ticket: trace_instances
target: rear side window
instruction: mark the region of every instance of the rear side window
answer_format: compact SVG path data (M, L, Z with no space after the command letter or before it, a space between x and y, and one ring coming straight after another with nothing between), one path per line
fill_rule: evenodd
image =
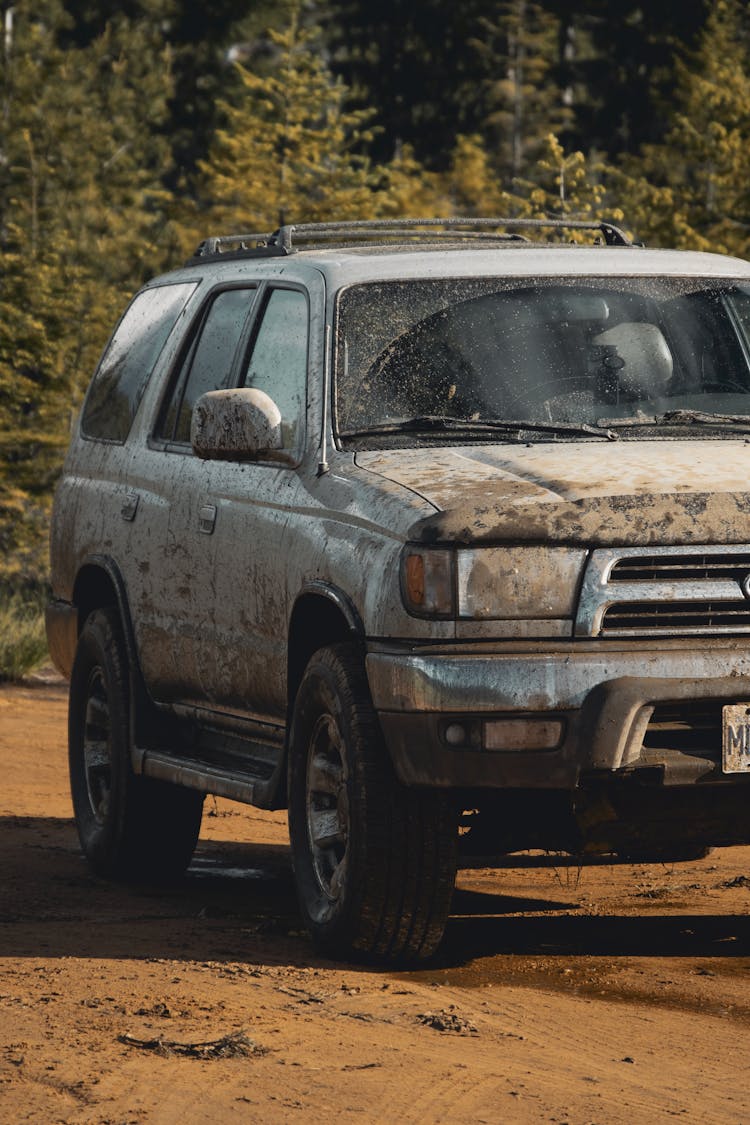
M92 382L84 406L81 425L83 434L90 438L119 442L126 440L139 404L159 355L189 297L196 287L196 283L183 283L144 290L133 300L115 331Z

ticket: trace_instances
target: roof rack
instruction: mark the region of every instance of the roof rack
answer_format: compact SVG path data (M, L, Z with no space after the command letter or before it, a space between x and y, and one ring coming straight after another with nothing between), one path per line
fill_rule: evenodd
M596 232L607 246L634 246L624 232L611 222L568 219L556 217L531 219L498 217L480 218L442 218L362 220L284 225L271 233L250 233L207 238L196 248L195 259L228 253L259 257L292 254L302 244L306 246L319 243L366 241L385 243L397 240L428 242L444 239L463 241L479 240L495 242L530 241L520 231L563 231L584 230Z

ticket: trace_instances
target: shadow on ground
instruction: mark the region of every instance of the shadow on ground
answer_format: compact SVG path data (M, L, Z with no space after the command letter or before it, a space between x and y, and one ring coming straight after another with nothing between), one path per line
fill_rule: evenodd
M81 856L73 823L66 819L0 817L0 957L148 958L241 961L306 965L317 963L298 916L289 849L283 845L201 842L190 870L178 886L128 886L106 882L91 874ZM447 967L494 955L662 956L737 957L750 953L750 916L739 914L648 913L583 915L574 902L535 896L504 895L500 884L497 890L456 890L441 963Z

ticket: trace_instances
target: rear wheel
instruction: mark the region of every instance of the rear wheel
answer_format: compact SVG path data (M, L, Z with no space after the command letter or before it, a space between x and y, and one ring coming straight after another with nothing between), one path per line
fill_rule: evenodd
M457 817L451 798L437 791L408 789L397 781L385 749L360 658L354 646L343 644L319 650L308 664L295 704L291 735L289 777L289 823L296 880L302 913L317 946L332 956L366 956L389 961L419 961L432 955L440 943L448 916L456 869Z
M91 866L99 874L112 877L159 880L180 874L190 862L200 830L203 794L132 773L129 728L130 684L129 667L119 616L113 608L96 609L87 620L80 635L71 676L69 704L69 763L72 799L81 846Z

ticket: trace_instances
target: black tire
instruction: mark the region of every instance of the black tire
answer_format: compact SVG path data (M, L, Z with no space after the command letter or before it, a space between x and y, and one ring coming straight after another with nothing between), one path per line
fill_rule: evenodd
M69 706L69 764L72 799L81 847L94 872L107 877L159 882L182 873L189 863L199 834L204 794L133 774L131 763L129 725L130 680L129 667L118 611L104 607L93 612L84 624L77 647L70 683Z
M361 660L354 645L340 644L319 650L308 663L295 703L290 740L289 781L289 825L296 882L302 915L317 947L328 955L407 963L428 959L439 946L447 921L456 872L458 825L454 801L440 791L408 789L398 782L383 743Z

